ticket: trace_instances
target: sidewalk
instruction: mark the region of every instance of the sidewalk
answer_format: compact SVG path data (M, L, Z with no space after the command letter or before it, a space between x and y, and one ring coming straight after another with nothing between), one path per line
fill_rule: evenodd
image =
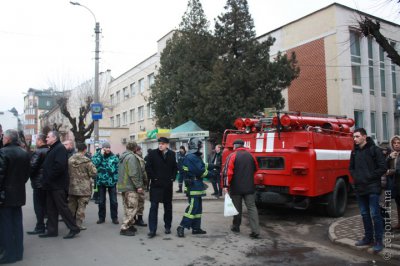
M356 241L363 238L364 232L361 216L357 215L351 217L341 218L330 225L329 230L329 237L332 242L338 244L342 245L358 250L365 250L370 253L373 253L371 247L356 247L355 244ZM390 260L392 258L400 259L400 230L388 231L384 230L384 243L385 249L378 254L386 260ZM397 224L397 211L392 210L391 215L391 224L393 225ZM390 230L387 225L386 229Z

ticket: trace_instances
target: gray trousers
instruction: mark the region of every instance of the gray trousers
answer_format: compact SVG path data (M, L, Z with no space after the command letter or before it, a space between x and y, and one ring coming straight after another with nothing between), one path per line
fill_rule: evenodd
M250 194L246 195L230 195L233 203L239 214L234 216L233 219L233 226L240 228L242 217L242 199L244 199L245 204L248 211L249 220L251 229L253 233L258 234L260 233L259 222L258 213L257 208L255 204L255 195L254 194Z

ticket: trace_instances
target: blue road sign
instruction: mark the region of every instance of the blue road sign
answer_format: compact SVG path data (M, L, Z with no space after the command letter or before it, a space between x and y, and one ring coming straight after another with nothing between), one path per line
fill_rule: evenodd
M92 120L98 120L102 119L102 115L103 107L101 103L93 103L91 104Z

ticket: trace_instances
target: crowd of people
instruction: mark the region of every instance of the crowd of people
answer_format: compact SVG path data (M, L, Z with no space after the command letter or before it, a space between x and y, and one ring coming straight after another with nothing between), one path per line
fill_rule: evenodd
M221 146L217 144L207 165L203 162L201 150L204 145L199 138L193 138L189 140L187 153L185 147L181 145L179 157L169 147L169 139L164 137L158 138L158 148L153 150L149 149L146 158L142 157L142 148L133 141L126 143L126 151L117 156L112 152L110 143L105 142L95 150L93 157L88 151L85 143L74 144L70 139L61 143L58 131L50 131L47 135L38 134L36 140L36 149L30 153L25 150L19 139L18 131L12 130L1 131L0 164L0 264L16 262L23 259L22 207L26 202L25 183L30 179L33 192L33 203L36 220L35 227L26 234L37 235L41 238L58 237L58 225L60 221L64 222L70 232L62 238L67 239L73 238L83 230L87 229L84 224L86 207L91 199L94 187L97 191L98 217L97 224L106 223L106 195L108 191L110 215L113 224L119 224L118 215L118 201L117 192L121 193L124 215L120 228L120 236L134 236L137 231L136 226L147 226L143 218L144 212L145 192L149 191L150 208L148 218L148 237L153 238L157 235L159 202L164 206L164 234L171 234L172 220L172 211L173 183L177 177L179 184L177 193L186 193L189 204L177 229L177 235L184 238L184 229L191 229L193 234L207 234L201 227L202 198L205 194L206 186L203 180L207 177L213 185L214 191L213 195L217 197L222 195L222 182L220 173L222 166ZM252 182L256 164L255 160L255 166L242 177L232 171L225 176L225 191L228 187L230 182L238 178L245 178L247 183ZM258 238L260 232L252 223L252 238ZM241 197L235 204L241 213ZM236 229L240 224L240 219L234 223ZM232 186L233 188L240 183L236 181ZM233 228L232 232L239 232Z
M58 221L63 221L70 231L63 239L71 239L85 229L85 211L95 186L98 191L98 225L106 221L106 195L108 191L110 214L112 224L119 224L117 192L121 193L124 215L120 228L120 236L134 236L138 230L135 226L147 226L143 218L144 212L145 192L149 191L150 208L148 218L148 237L153 239L157 235L159 202L164 206L164 234L171 234L173 206L173 183L177 178L179 190L175 193L185 193L189 201L176 232L178 237L185 237L185 230L192 230L192 234L206 234L201 225L202 213L202 199L206 190L205 177L211 181L214 191L213 195L218 198L224 193L229 193L238 212L233 218L231 232L240 233L243 200L248 210L252 238L260 238L260 230L255 198L254 175L258 168L257 160L244 146L244 141L240 139L234 140L233 149L222 166L221 145L217 145L209 157L208 163L203 163L202 152L203 142L197 138L191 138L188 143L188 149L181 145L178 156L169 147L169 139L164 137L158 138L158 149L148 150L147 156L143 159L141 147L135 141L129 141L124 152L118 156L112 152L110 143L106 142L97 148L92 157L85 143L77 143L75 149L73 141L68 140L61 143L59 133L51 130L47 135L39 134L36 140L36 150L30 154L21 147L18 132L13 130L0 131L1 138L0 157L0 264L20 261L23 257L22 207L26 201L25 184L30 178L33 191L33 201L36 223L34 229L26 234L37 235L42 238L58 237ZM385 220L382 216L381 196L382 190L389 193L396 203L399 217L399 223L392 229L400 229L400 138L397 134L390 140L390 149L386 149L386 155L371 139L363 128L358 128L353 132L354 148L350 157L349 169L353 179L353 186L357 199L364 227L364 237L355 243L356 247L370 245L376 253L382 250Z

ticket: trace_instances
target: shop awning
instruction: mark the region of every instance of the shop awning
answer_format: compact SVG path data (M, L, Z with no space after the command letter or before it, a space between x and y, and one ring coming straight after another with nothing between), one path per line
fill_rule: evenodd
M194 122L190 120L185 123L171 130L170 134L170 138L185 138L198 137L200 138L209 137L209 131L206 131L201 128Z

